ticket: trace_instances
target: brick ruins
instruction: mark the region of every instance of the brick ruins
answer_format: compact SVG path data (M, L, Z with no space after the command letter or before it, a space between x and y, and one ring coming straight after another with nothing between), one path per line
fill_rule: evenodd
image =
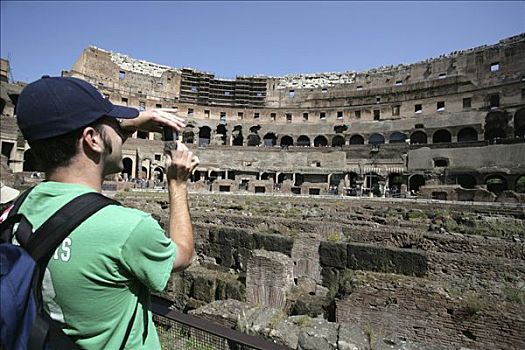
M192 177L190 201L197 234L197 261L189 270L174 275L165 295L179 308L298 349L453 349L457 348L498 349L525 348L525 210L525 33L495 43L412 64L382 67L363 72L305 74L281 77L243 76L225 80L195 69L163 66L94 47L86 48L72 67L62 75L84 78L99 88L114 103L143 108L176 107L189 121L181 137L202 160ZM105 190L120 190L116 196L125 204L141 208L166 224L163 145L159 134L138 132L124 145L124 172L105 184ZM9 62L1 60L0 84L2 180L21 189L39 180L39 168L16 126L16 98L25 84L9 80ZM245 194L271 194L275 196L249 196Z

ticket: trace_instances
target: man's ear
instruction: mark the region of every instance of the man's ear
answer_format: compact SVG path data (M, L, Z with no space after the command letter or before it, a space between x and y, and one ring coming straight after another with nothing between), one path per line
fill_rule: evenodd
M86 127L83 131L81 137L81 141L84 147L86 147L92 151L98 153L103 153L104 149L103 137L99 132L92 127Z

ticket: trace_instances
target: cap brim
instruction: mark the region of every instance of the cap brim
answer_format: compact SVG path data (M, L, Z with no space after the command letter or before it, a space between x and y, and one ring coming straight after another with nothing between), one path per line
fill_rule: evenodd
M135 118L139 115L139 111L138 110L134 108L116 105L115 106L114 104L112 109L109 113L105 114L110 117L126 119L130 119Z

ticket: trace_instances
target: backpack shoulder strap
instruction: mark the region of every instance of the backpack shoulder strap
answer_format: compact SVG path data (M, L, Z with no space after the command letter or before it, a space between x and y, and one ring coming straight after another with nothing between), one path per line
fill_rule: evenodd
M91 192L79 196L66 204L41 225L37 231L30 238L25 248L39 265L42 259L50 257L63 240L78 226L89 217L102 208L109 205L120 205L120 203L101 194L95 192Z

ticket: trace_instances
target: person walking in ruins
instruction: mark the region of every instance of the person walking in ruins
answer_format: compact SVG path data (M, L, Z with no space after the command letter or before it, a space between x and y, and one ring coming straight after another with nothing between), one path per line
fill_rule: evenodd
M187 180L199 161L185 145L177 141L177 149L166 154L166 168L170 206L167 234L149 214L138 210L117 205L106 206L78 226L61 244L50 261L44 280L44 304L49 310L52 318L65 324L64 331L83 349L159 349L160 345L149 308L151 291L161 292L165 287L172 271L186 268L193 259L193 229L187 201ZM24 137L28 142L36 158L45 169L45 181L37 185L29 194L18 210L29 219L35 230L63 205L78 196L88 192L100 192L104 176L123 171L122 144L135 130L160 131L162 126L179 130L184 126L183 119L177 117L174 109L157 109L140 112L136 109L114 105L89 83L79 79L67 77L44 77L25 87L19 97L17 107L17 122Z

